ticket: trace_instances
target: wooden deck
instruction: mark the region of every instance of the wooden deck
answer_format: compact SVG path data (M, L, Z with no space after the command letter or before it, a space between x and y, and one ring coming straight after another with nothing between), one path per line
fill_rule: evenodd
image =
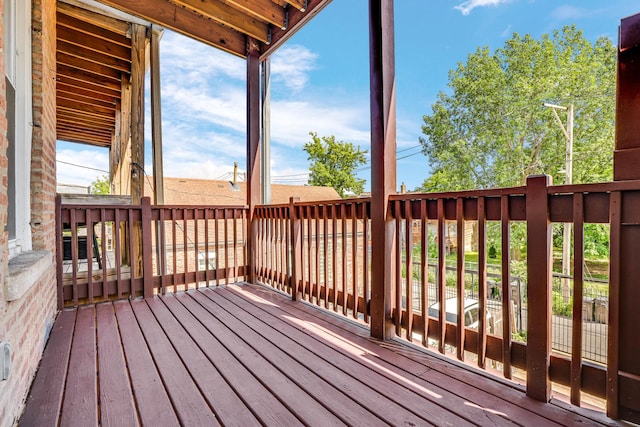
M364 425L454 425L600 425L614 423L598 412L572 407L560 402L545 404L527 398L521 389L445 359L395 342L382 344L369 338L367 328L302 303L296 303L271 290L256 285L232 285L152 298L99 304L61 312L53 329L21 420L20 426L67 425L129 426L143 424L155 426L198 425Z

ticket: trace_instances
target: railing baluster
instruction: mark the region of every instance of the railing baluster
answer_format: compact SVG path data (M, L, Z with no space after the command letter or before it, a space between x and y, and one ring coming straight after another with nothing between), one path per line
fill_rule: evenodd
M621 262L622 194L619 190L610 192L609 209L610 239L609 316L607 355L607 381L606 394L608 415L615 418L619 417L619 361L620 317L619 310L620 302Z
M440 352L444 354L445 350L446 328L446 269L445 222L444 199L438 197L437 202L437 215L438 225L437 236L438 242L437 246L438 250L438 263L437 286L439 297L439 317L438 315L440 329L439 334L439 341L438 348Z
M314 284L313 279L312 256L312 233L311 206L307 205L305 209L307 225L307 273L309 286L308 301L313 304Z
M130 293L131 297L137 297L134 279L137 279L136 274L136 268L134 268L134 262L135 257L134 246L134 209L129 207L128 212L128 231L129 233L128 238L129 250L130 286Z
M71 243L72 265L72 285L74 306L78 306L78 265L79 261L78 256L78 239L77 230L76 213L76 209L72 208L70 210Z
M121 299L123 295L122 282L121 265L122 261L122 257L120 225L120 209L115 207L114 212L114 226L113 233L115 244L115 258L116 280L117 295L118 299Z
M501 217L502 239L502 270L501 274L502 286L502 321L503 329L502 334L503 356L503 373L506 378L511 379L512 375L511 368L511 331L512 327L511 320L511 300L510 277L510 222L509 199L508 195L501 196Z
M315 237L315 260L316 292L315 297L316 305L320 306L321 296L320 264L320 206L316 205L314 208Z
M333 224L332 247L333 251L332 256L332 260L333 262L331 267L333 274L332 280L333 296L333 311L338 312L338 281L337 279L338 271L338 207L335 203L331 207L333 215Z
M106 235L106 225L105 220L106 216L104 208L100 208L100 213L101 235L101 258L102 280L102 297L106 299L109 295L108 290L108 280L107 255L106 244L107 240Z
M188 264L188 232L187 213L187 209L183 207L182 211L183 217L183 251L182 249L183 257L183 266L184 280L186 286L186 277L189 271Z
M572 333L571 372L571 403L579 406L581 398L582 362L582 331L583 315L582 311L583 303L583 278L584 246L584 206L583 193L574 193L573 198L574 247L573 302Z
M238 231L237 227L238 215L238 209L232 209L233 221L233 281L236 282L238 281L238 264L237 245L238 237L237 235Z
M211 209L206 209L204 215L204 233L205 255L205 274L206 286L209 287L210 285L210 277L209 273L210 271L209 254L210 256L209 247L209 214L211 211Z
M86 238L87 269L87 286L89 303L94 303L93 269L93 255L94 249L93 240L94 234L93 230L92 213L91 209L84 209L85 216Z
M486 328L487 312L486 305L487 271L486 258L487 252L486 219L486 211L485 198L481 196L477 198L478 220L478 243L479 247L478 256L479 291L478 296L479 303L478 340L477 354L478 358L478 365L481 369L485 367L486 341Z
M413 327L413 255L412 222L411 201L409 200L404 201L406 245L405 251L406 265L405 284L406 288L407 326L406 336L408 341L412 341Z
M166 262L167 258L166 253L166 244L165 221L166 210L162 207L160 207L159 212L158 233L157 244L160 249L157 251L158 257L158 272L161 279L160 283L161 289L161 293L163 296L166 292L166 287L167 273Z
M329 308L329 252L329 224L328 220L329 216L329 205L325 204L323 207L323 237L324 271L324 308L327 309Z
M402 263L401 224L402 217L400 200L396 200L394 203L395 233L396 245L395 262L396 266L395 271L395 279L396 283L395 290L395 309L394 313L395 333L400 338L402 329L402 315L403 311L402 306L402 271L401 267Z
M352 235L351 239L352 247L352 272L353 306L352 317L357 320L359 316L358 309L359 288L358 271L358 225L357 204L355 202L351 203L352 223Z
M195 279L195 285L196 289L199 289L199 284L200 282L198 277L199 271L199 257L200 255L198 233L199 235L199 226L198 221L199 209L193 209L194 217L194 244L195 272L196 272ZM206 259L205 264L206 266Z
M347 247L347 237L348 233L347 228L347 219L346 206L345 202L340 204L341 226L342 256L341 260L342 264L342 272L341 276L342 290L342 309L343 315L347 316L348 306L348 283L347 254L348 256Z
M428 312L429 302L428 269L428 221L427 200L423 198L420 202L421 237L421 291L422 301L421 303L423 327L423 335L422 342L423 346L428 347L428 331L429 321Z
M225 258L224 267L225 285L229 285L229 257L228 228L228 224L227 209L223 209L224 231L224 250Z
M173 281L173 293L177 292L176 276L177 272L177 257L178 253L177 244L177 230L176 213L177 213L176 209L171 209L172 240L173 260L173 275L172 273Z
M220 210L215 208L214 213L214 218L215 248L216 257L215 258L215 279L216 287L220 286L220 245L219 214Z
M460 197L456 199L457 243L457 330L457 358L464 361L465 337L465 309L464 305L465 297L465 258L464 235L465 231L464 214L464 199Z

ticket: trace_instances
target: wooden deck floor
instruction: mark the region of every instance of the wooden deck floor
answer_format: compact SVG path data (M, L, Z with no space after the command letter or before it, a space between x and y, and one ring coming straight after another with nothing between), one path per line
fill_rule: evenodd
M121 301L63 311L56 321L21 421L20 426L73 425L131 426L142 424L154 426L265 425L360 425L364 426L385 425L407 426L428 425L596 425L613 423L600 413L566 406L561 403L542 404L527 398L521 389L487 377L471 369L397 343L380 343L368 338L368 329L302 303L296 303L268 289L253 285L232 285L143 300Z

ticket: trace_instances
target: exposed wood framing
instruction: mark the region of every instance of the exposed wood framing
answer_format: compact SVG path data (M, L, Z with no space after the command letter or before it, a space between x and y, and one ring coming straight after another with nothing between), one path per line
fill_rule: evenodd
M151 68L150 78L151 88L151 110L152 132L152 155L153 159L154 195L154 200L156 205L164 204L163 168L162 147L162 130L161 107L160 63L160 35L159 31L152 29L151 34L150 56Z
M260 164L261 160L260 151L261 142L260 121L260 63L257 43L249 42L247 61L247 174L247 203L249 207L249 220L251 224L251 232L249 233L247 245L249 257L248 261L249 269L249 281L254 283L255 277L255 273L256 247L252 237L258 235L254 232L255 222L253 219L255 207L261 203L261 181Z
M131 57L132 63L131 84L131 190L132 204L139 204L143 195L145 167L144 162L144 88L147 40L145 27L137 24L132 24L132 46Z
M394 25L393 0L370 0L369 5L370 20L371 132L371 179L372 201L371 206L372 250L371 303L371 333L374 338L383 339L392 337L394 332L391 320L392 284L394 280L394 268L395 244L393 222L388 212L389 196L396 191L396 116L395 83Z

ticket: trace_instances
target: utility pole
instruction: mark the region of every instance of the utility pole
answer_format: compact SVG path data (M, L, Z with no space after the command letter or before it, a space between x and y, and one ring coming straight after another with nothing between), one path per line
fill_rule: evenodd
M552 109L555 118L562 130L566 140L565 184L569 185L572 184L573 154L573 140L574 118L574 105L571 104L567 107L545 103L542 105ZM562 294L564 303L568 303L570 299L570 286L568 277L570 274L570 250L572 230L572 223L564 223L563 228L562 274ZM556 110L567 110L567 124L565 129L565 127Z

